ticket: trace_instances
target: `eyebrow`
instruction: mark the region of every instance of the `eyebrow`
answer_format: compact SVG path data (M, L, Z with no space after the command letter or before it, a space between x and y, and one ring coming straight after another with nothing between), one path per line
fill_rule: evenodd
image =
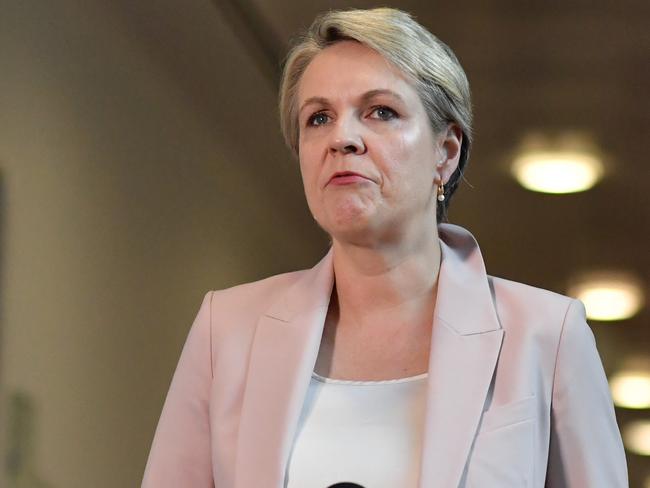
M403 103L404 103L404 99L397 93L391 90L387 89L375 89L367 92L360 96L359 98L362 103L369 101L369 100L381 95L387 95L392 97ZM311 97L306 100L305 101L299 111L299 115L308 105L315 104L321 104L325 105L329 103L329 101L326 97L314 96L316 97Z

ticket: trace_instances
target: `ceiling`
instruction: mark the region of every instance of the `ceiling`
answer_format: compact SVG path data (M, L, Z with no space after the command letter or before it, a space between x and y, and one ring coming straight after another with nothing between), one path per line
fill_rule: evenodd
M475 144L466 175L451 206L450 221L468 227L479 240L489 273L564 293L573 273L594 269L632 270L648 283L650 264L650 173L647 159L650 118L647 90L650 85L650 1L595 2L578 0L533 2L504 0L489 2L395 2L391 5L412 12L421 23L453 48L470 78L475 110ZM211 120L222 136L241 149L242 161L235 161L249 169L260 192L273 192L280 211L292 214L307 247L322 249L323 237L306 212L299 177L281 140L274 108L281 63L291 37L306 26L322 9L351 7L350 1L214 0L210 3L188 3L182 12L171 0L158 2L155 8L124 1L115 4L115 13L123 18L128 31L150 50L207 119ZM510 156L522 137L532 129L553 133L576 131L591 136L607 157L607 177L590 192L560 196L531 193L518 186L506 171ZM632 355L650 356L650 311L646 308L635 317L622 323L592 325L606 370L611 375ZM631 486L638 486L650 472L650 459L629 455ZM213 29L228 29L239 50L237 55L213 35ZM237 57L243 52L252 61L262 82L251 88L251 76ZM621 425L632 418L650 418L650 413L616 409ZM251 124L251 117L243 117L241 108L259 110L265 124ZM360 1L353 5L359 8L378 6L372 2Z

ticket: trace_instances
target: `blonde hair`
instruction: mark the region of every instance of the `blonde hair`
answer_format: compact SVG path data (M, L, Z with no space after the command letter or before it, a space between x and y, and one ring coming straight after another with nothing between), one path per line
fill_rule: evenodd
M298 157L299 132L297 99L298 87L301 77L309 64L317 54L330 45L343 40L355 40L376 51L398 68L411 80L424 106L433 130L440 133L452 122L458 124L463 134L462 146L458 167L445 186L445 200L438 205L438 222L445 218L447 205L461 178L467 163L472 142L472 112L470 90L466 75L458 60L450 48L422 26L408 13L393 8L377 8L366 10L356 9L329 11L319 15L305 33L296 39L286 58L279 90L279 106L281 130L286 143L296 157Z

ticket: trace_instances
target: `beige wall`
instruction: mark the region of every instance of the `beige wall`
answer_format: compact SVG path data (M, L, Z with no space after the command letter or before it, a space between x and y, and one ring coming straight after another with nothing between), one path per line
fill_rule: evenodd
M161 2L154 12L125 12L107 2L66 2L3 2L0 18L0 130L1 260L1 361L3 460L5 466L11 398L22 391L33 405L33 465L23 477L26 486L37 486L36 478L56 488L108 488L138 486L155 424L184 338L205 291L309 263L325 244L304 210L297 176L277 137L258 143L259 134L276 131L275 94L238 45L210 2L194 5L192 18L178 18L185 31L169 30L166 45L149 30L151 22L160 24L173 2ZM199 75L184 72L180 63L197 65ZM247 97L232 96L233 87Z

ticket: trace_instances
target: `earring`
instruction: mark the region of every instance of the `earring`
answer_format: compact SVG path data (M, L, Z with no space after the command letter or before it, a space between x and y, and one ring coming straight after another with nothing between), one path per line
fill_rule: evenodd
M437 193L437 199L439 202L443 202L445 198L444 191L444 185L442 181L442 178L440 178L440 185L438 186ZM437 164L438 167L442 167L443 164L445 160L443 157Z
M441 180L439 187L438 185L437 194L437 199L439 202L443 202L445 200L444 189L444 185Z

